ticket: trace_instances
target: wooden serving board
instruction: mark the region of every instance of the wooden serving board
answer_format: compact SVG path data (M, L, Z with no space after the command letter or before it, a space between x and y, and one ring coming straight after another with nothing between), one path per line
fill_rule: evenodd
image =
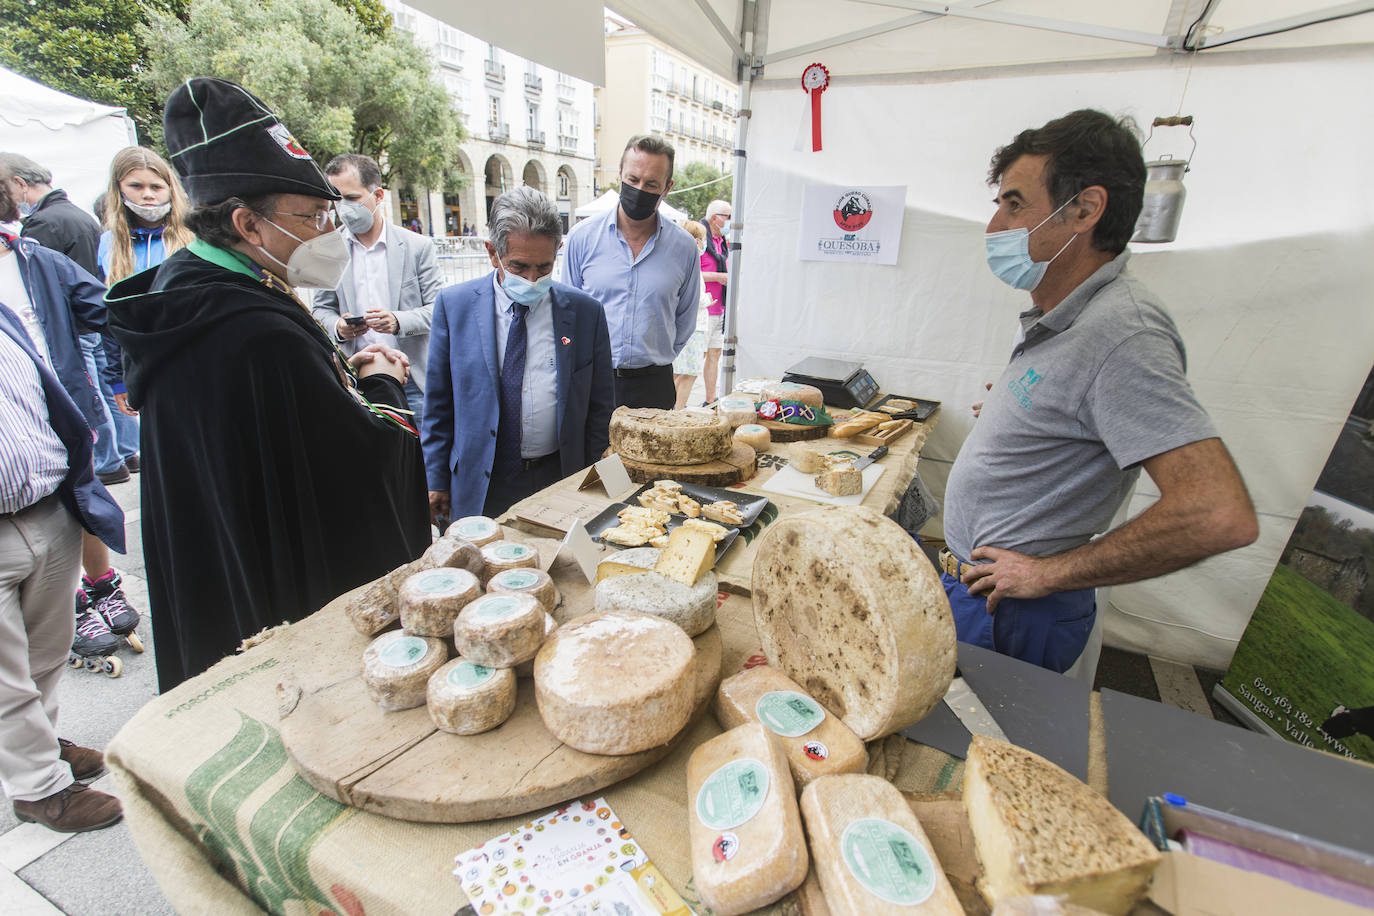
M682 483L718 487L726 487L748 480L755 473L757 457L755 450L747 445L736 442L730 454L719 460L697 465L668 465L637 461L621 455L621 459L632 481L641 484L663 479L671 479Z
M515 713L497 729L475 736L459 736L437 730L424 707L386 713L369 698L361 676L361 655L371 639L356 633L341 619L341 637L322 646L317 666L287 675L278 686L281 740L298 772L313 788L340 802L401 820L441 823L465 823L537 811L607 787L642 770L666 756L691 726L666 745L629 756L590 755L564 745L548 732L538 712L532 679L519 678ZM723 646L718 626L695 637L697 670L693 724L706 711L719 683ZM560 624L593 610L593 590L562 559L548 571L562 591L563 603L554 613ZM546 557L552 556L559 542L526 537Z
M913 421L905 419L897 422L899 424L886 430L880 430L875 427L851 437L851 441L875 446L888 445L912 429Z
M773 442L783 443L825 438L832 426L806 426L759 419L758 424L769 430Z

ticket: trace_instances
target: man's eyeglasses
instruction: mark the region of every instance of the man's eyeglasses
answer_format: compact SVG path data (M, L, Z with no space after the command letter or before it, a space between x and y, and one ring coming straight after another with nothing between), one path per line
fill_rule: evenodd
M322 232L330 230L338 224L338 216L333 207L313 213L298 213L290 211L272 211L277 215L288 215L312 221L316 229Z

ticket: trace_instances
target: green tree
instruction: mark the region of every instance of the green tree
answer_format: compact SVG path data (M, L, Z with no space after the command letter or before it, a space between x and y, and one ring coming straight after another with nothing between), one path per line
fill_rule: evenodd
M458 181L455 153L463 137L462 118L444 89L433 78L430 62L407 36L389 28L379 35L353 15L340 14L340 6L354 12L376 6L373 0L191 0L187 17L154 12L140 31L149 51L143 84L163 98L189 75L219 76L242 84L272 107L306 148L321 164L341 152L364 152L379 161L389 183L412 182L433 187L453 187Z
M706 208L712 200L719 199L730 201L732 197L733 177L728 177L721 181L722 173L707 163L692 162L676 170L674 177L674 190L669 193L668 200L673 206L688 213L694 220L704 220Z

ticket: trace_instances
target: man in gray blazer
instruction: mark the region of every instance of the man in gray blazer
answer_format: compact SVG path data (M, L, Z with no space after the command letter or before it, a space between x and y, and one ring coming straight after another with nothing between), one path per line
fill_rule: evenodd
M402 350L410 359L411 371L405 389L415 428L419 430L423 415L423 398L432 310L441 286L432 240L386 221L381 171L374 159L359 154L341 154L327 165L325 172L343 197L336 205L344 222L351 260L337 289L317 292L312 302L312 314L338 342L347 356L374 342Z

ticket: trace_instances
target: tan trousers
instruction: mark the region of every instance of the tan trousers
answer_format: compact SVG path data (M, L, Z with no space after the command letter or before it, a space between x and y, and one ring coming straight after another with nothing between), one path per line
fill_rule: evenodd
M58 712L58 687L75 634L74 596L79 580L81 557L81 527L55 494L10 517L0 519L0 783L10 800L37 801L65 788L74 781L69 766L60 759L56 727Z

